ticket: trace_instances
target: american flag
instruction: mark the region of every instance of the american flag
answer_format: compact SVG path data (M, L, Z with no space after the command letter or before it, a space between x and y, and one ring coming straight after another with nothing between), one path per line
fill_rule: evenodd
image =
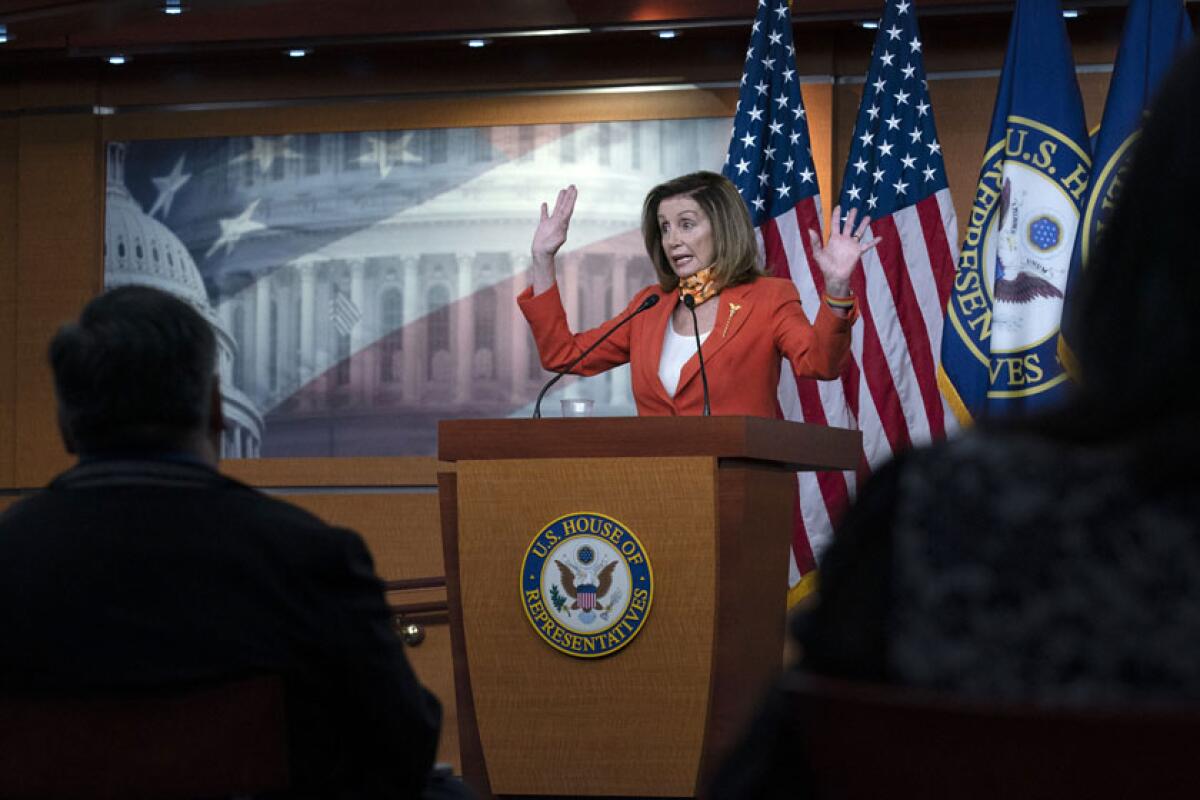
M943 313L954 270L956 223L928 96L915 17L911 2L888 2L876 42L841 194L841 206L872 215L872 232L880 244L866 256L852 283L862 318L853 331L852 358L838 382L797 381L786 369L778 392L787 419L863 430L865 457L860 473L798 473L799 502L788 600L794 602L812 590L815 562L861 477L900 448L945 434L947 422L935 379ZM824 283L804 231L820 228L820 202L804 110L798 87L788 5L782 0L759 0L725 173L739 186L760 237L770 273L792 278L811 317L819 309Z
M915 8L911 0L888 0L876 37L839 199L843 212L855 209L872 217L871 230L879 244L863 258L862 268L852 280L852 292L859 298L861 321L853 335L854 362L862 367L847 390L851 410L863 432L867 468L874 469L898 451L944 436L953 423L938 389L937 372L944 315L957 261L957 224L927 88Z
M814 317L821 301L823 283L805 231L821 228L820 198L805 111L799 88L789 6L785 0L759 0L748 51L724 174L734 182L746 202L764 253L766 269L773 275L792 278L799 290L803 307ZM798 473L799 499L791 559L789 601L795 602L812 588L816 563L815 552L828 538L834 521L849 499L847 478L838 472ZM794 378L786 361L779 389L781 408L787 419L843 427L854 427L840 384Z

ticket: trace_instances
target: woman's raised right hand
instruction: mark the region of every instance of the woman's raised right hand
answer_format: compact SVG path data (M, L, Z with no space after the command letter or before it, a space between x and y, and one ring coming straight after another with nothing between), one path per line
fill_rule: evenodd
M546 202L541 204L540 220L534 234L531 250L535 264L549 264L566 240L570 222L578 190L573 184L558 192L553 211L549 210Z

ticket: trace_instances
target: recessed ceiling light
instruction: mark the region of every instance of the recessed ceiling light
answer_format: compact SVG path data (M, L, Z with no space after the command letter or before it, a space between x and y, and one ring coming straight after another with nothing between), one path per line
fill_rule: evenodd
M179 15L183 13L184 9L182 0L164 0L162 11L168 15Z
M288 56L294 58L301 58L309 55L312 51L307 48L291 48L286 51Z
M1062 16L1067 19L1072 19L1077 18L1081 15L1081 11L1077 9L1064 9L1062 12Z
M857 23L859 27L869 30L874 30L879 28L879 21L875 20L865 20Z
M110 55L107 59L107 63L111 65L123 65L127 63L127 57L121 54Z
M509 32L501 34L504 38L521 37L536 37L573 35L588 34L592 32L592 29L587 27L578 27L576 28L538 29Z
M5 24L0 24L0 44L6 43L9 41L9 37L7 27Z
M466 40L465 44L470 48L481 48L490 44L490 40L481 38L473 38Z
M655 32L659 39L667 40L677 38L678 34L677 30L666 29Z

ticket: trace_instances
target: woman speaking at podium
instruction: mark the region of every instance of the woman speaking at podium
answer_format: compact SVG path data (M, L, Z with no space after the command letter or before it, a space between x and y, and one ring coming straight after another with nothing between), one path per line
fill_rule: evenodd
M628 362L631 366L633 396L640 416L699 415L706 412L704 383L707 379L711 414L781 417L777 394L782 358L787 358L798 377L834 379L850 353L850 329L858 314L849 290L850 278L861 257L875 243L861 241L868 230L869 217L864 217L855 229L855 210L839 223L840 209L834 208L831 238L823 247L817 231L808 232L814 260L824 277L825 293L812 321L801 307L798 291L790 280L765 276L760 265L755 233L743 200L730 180L711 172L696 172L664 183L649 191L643 206L642 233L659 282L640 290L623 313L595 328L578 334L570 330L555 281L555 255L566 240L577 192L574 185L560 191L551 211L544 202L532 243L532 285L518 296L518 304L531 327L543 366L549 371L592 375Z

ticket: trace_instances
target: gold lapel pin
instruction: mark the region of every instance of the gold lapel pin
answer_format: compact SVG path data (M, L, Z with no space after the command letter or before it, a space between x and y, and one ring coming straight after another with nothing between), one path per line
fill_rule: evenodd
M730 311L723 329L722 336L724 338L728 331L729 326L735 313L742 308L740 304L729 303L729 307Z

